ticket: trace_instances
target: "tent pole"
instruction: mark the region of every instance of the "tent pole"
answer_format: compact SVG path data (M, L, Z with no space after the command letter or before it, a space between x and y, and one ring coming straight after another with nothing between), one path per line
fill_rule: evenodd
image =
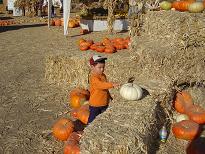
M70 14L71 0L63 0L63 12L64 26L64 35L68 35L68 25Z
M51 16L51 12L52 0L48 0L48 28L50 28L50 24Z

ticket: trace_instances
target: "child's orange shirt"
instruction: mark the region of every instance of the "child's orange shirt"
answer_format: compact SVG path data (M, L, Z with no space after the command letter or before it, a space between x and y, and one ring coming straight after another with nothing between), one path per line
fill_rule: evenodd
M113 88L113 84L111 82L107 82L106 75L104 74L101 75L97 74L91 73L90 78L90 94L89 105L92 106L96 107L105 106L109 104L110 97L110 93L109 93L108 89Z

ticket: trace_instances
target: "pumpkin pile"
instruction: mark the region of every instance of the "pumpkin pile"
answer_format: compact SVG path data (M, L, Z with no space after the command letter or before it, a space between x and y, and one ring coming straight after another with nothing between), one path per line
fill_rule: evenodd
M0 26L6 26L10 25L15 24L15 22L11 20L0 20Z
M88 100L90 96L89 93L89 91L81 88L77 88L73 89L70 93L70 107L72 108L71 112L71 116L72 118L80 120L83 124L87 124L89 115L89 111Z
M205 0L202 2L198 2L195 0L182 0L180 1L174 1L173 3L166 1L161 2L160 4L160 8L164 10L170 10L170 9L179 11L183 12L185 11L189 11L191 13L199 13L203 12L203 11L205 7Z
M78 41L79 48L81 51L85 51L90 49L91 50L102 53L106 53L111 54L117 52L118 50L127 49L129 48L130 38L131 37L122 38L118 38L110 39L106 37L107 38L105 38L100 42L94 42L93 40L89 40L81 39Z
M71 120L66 118L61 118L53 125L52 132L53 136L57 139L61 141L65 141L64 148L64 154L78 154L80 153L79 142L81 137L83 133L82 131L75 131L74 124L75 123ZM70 104L69 104L72 109L71 112L71 117L80 121L84 124L87 124L89 115L89 111L88 100L90 96L89 91L82 88L76 88L70 91L69 99Z
M59 18L54 18L56 19L52 19L51 22L51 26L63 26L64 25L64 21L62 17L61 19ZM79 19L75 18L71 18L69 21L68 26L70 28L80 27L79 26Z
M182 91L177 93L173 102L173 105L175 109L177 112L182 113L176 117L176 120L177 122L173 124L172 129L172 131L175 137L180 139L187 140L194 140L198 137L199 137L202 130L202 125L204 125L205 123L205 109L198 105L194 105L193 100L191 96L188 92L184 91Z

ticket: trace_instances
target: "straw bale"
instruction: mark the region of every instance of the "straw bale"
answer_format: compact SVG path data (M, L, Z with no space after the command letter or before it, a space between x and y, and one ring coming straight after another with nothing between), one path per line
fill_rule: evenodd
M181 84L187 82L202 82L205 78L205 72L204 68L205 60L205 52L204 47L200 47L196 48L197 47L186 49L188 50L181 50L176 47L170 47L169 44L164 41L160 40L155 40L142 36L140 37L134 38L132 49L132 50L138 54L138 60L137 58L139 68L141 71L142 76L146 77L147 78L152 78L150 77L156 78L164 82L165 83L173 82L177 82L177 84Z
M135 30L140 28L140 31L141 35L147 35L145 36L151 38L154 40L164 40L168 41L169 45L172 46L176 46L181 49L185 49L189 47L190 46L204 46L205 44L205 13L197 13L197 14L185 12L173 11L148 11L147 13L143 15L143 21L141 27L134 27L137 25L133 24L133 23L137 23L137 22L139 18L133 18L133 19L131 26L131 30L133 26ZM137 34L131 34L133 35L131 36L135 35Z
M162 126L163 120L165 119L157 118L158 114L161 109L153 100L153 96L148 96L143 99L139 101L130 101L116 100L112 102L106 112L98 116L89 126L90 127L85 128L83 136L80 142L81 153L86 154L96 154L94 153L113 154L148 153L151 153L153 143L156 139L158 135L158 126Z

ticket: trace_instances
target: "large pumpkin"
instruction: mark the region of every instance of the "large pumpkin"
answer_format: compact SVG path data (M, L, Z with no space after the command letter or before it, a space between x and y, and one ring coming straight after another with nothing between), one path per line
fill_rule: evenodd
M193 121L189 120L183 120L183 121L175 123L174 125L173 123L172 130L172 131L176 138L187 140L192 140L197 137L200 133L201 132L201 128L200 128L199 124L198 124Z
M90 94L89 95L89 91L86 90L81 88L77 88L73 89L70 93L70 106L73 108L78 108L85 103L87 99L88 101Z
M187 110L187 114L191 120L192 120L199 124L205 124L205 110L201 107L198 105L194 105L192 106L188 109Z
M122 86L120 89L120 94L124 99L129 100L137 100L141 99L143 92L142 88L139 86L135 84L131 83L127 83L123 85Z
M54 136L58 139L63 141L67 140L70 135L73 131L74 129L74 125L72 121L68 119L64 118L63 118L59 120L54 124L54 125L52 129L52 132Z

